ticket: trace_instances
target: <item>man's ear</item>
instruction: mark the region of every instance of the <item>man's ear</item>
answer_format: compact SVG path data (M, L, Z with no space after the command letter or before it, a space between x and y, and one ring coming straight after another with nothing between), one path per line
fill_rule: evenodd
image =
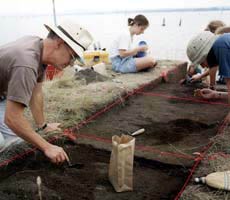
M64 42L61 38L57 38L53 41L55 42L54 45L55 43L55 48L59 49L58 48L63 44L64 44Z

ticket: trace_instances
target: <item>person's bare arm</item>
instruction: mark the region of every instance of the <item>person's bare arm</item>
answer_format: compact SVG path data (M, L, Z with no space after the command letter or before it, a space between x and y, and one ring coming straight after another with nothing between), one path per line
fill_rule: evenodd
M30 102L30 108L35 122L37 126L38 127L42 127L40 126L44 125L45 121L43 107L44 107L43 102L43 96L42 87L42 83L37 83L33 90L32 96Z
M119 50L119 55L122 57L134 56L135 55L140 51L147 51L148 49L149 48L145 45L141 46L139 46L133 49L129 50Z
M214 87L216 83L216 75L217 67L213 67L209 69L210 79L210 87L213 88L214 88Z
M230 105L230 78L225 78L226 83L227 87L228 95L228 102Z
M44 139L38 134L33 130L29 123L26 119L23 114L24 112L24 107L22 104L9 100L7 100L5 116L5 122L11 130L15 132L18 136L22 138L26 141L34 145L42 151L43 151L46 156L53 162L55 163L59 163L63 162L68 159L68 157L64 150L60 147L51 144Z
M200 93L200 97L204 98L205 99L227 99L228 97L228 93L226 92L222 92L213 90L206 88L202 89L197 90L201 92L198 93Z
M228 92L228 102L230 105L230 78L225 78L226 83ZM229 112L226 118L227 123L228 122L229 125L230 121L230 114Z
M205 71L204 73L200 74L196 74L192 76L191 82L193 82L201 79L209 75L209 70Z
M39 128L43 127L46 122L45 123L44 110L43 96L42 87L42 83L37 83L33 90L32 96L30 102L30 108L35 122L37 127ZM45 127L45 132L48 132L56 130L60 130L61 129L57 127L61 124L59 123L48 123L46 129Z

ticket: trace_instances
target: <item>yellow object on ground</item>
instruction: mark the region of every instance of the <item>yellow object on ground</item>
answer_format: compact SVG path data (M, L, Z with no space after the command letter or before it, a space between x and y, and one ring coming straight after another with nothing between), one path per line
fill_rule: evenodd
M102 63L108 64L109 62L109 53L106 51L98 50L94 50L96 51L85 51L83 54L84 61L86 66L94 65L100 63L104 62Z

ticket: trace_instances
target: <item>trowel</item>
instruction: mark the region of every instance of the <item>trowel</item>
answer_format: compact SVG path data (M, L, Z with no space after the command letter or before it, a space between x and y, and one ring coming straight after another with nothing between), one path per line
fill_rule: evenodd
M67 160L68 166L68 168L73 168L80 169L84 167L84 164L82 163L74 163L74 164L69 160Z
M64 168L73 168L80 169L84 167L84 164L82 163L72 163L69 158L67 159L66 160L68 165L66 165L68 166ZM64 135L71 141L75 143L76 143L77 137L76 139L76 135L75 135L70 132L66 132Z
M140 129L128 135L135 136L142 134L145 130L144 128L143 128L141 129Z

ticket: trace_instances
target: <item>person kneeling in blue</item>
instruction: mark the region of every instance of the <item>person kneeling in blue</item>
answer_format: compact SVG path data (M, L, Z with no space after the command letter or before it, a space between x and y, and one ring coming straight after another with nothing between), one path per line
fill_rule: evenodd
M219 75L224 77L226 82L228 91L230 91L230 32L219 36L207 31L205 31L200 33L191 39L188 44L187 49L187 55L193 64L200 64L201 66L210 68L210 78L211 76L215 77L216 75L217 68L219 68ZM209 99L221 99L228 98L230 104L230 92L221 92L209 89L203 89L199 91L202 98ZM226 119L230 122L230 115Z
M129 29L121 33L118 38L115 39L111 46L110 51L110 58L112 63L112 67L114 71L124 73L133 73L144 70L145 69L154 67L156 64L155 60L150 56L146 56L146 52L148 49L148 47L144 41L140 42L138 47L134 48L132 48L133 36L142 34L149 25L149 23L146 17L142 15L138 15L133 19L129 18L128 21Z

